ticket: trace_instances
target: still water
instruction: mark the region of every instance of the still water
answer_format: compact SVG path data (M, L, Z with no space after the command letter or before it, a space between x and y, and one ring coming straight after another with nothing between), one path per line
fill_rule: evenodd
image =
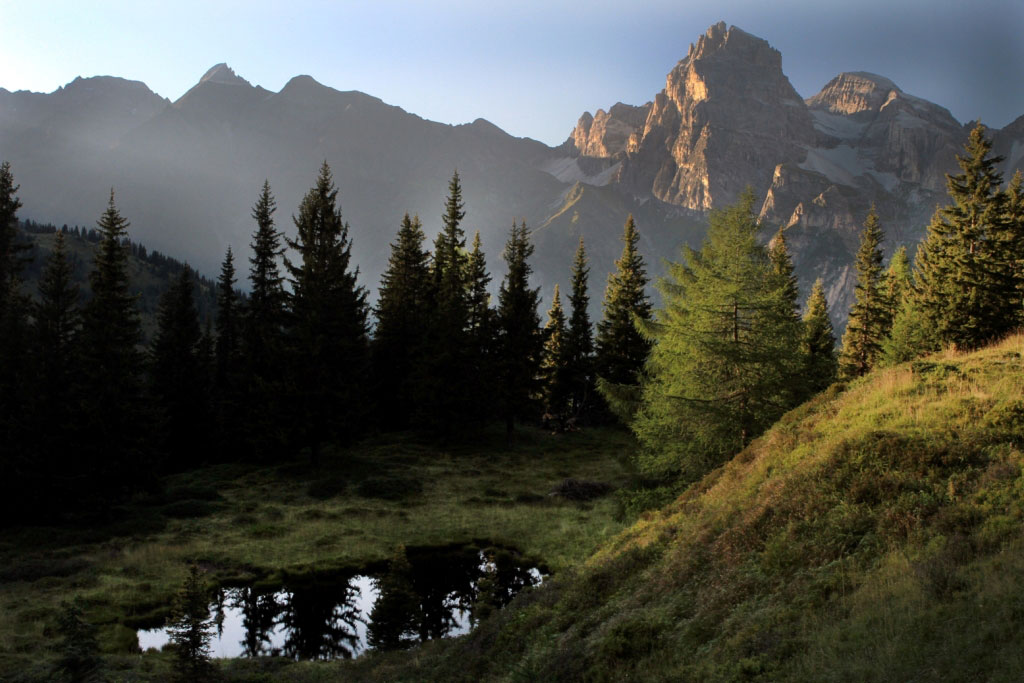
M307 580L301 584L264 589L248 586L221 589L209 609L215 625L210 649L213 657L285 656L294 659L329 659L358 657L369 649L401 649L433 638L450 637L466 633L488 612L503 607L522 589L542 582L541 569L523 563L515 552L499 548L446 547L408 550L392 559L385 571L339 579ZM161 648L170 641L166 628L138 630L140 649Z

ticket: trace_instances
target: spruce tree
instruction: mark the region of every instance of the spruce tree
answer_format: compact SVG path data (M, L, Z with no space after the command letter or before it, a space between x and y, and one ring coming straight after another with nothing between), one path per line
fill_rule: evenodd
M890 323L894 321L904 301L914 294L911 269L906 247L901 245L892 255L889 266L883 279L881 288L886 310L886 316ZM890 335L887 330L886 339Z
M624 246L621 256L615 263L617 271L609 275L603 303L603 319L597 324L596 347L594 365L600 391L614 412L621 418L628 419L634 405L640 373L650 351L651 343L640 331L634 321L650 321L651 306L645 290L648 281L643 261L637 248L639 237L632 214L625 223L623 238Z
M829 315L822 281L819 277L815 282L808 298L803 320L803 335L802 339L803 369L802 377L805 388L805 397L814 395L831 385L837 377L838 367L835 349L836 342L832 325Z
M570 388L570 413L576 421L586 417L588 403L594 394L593 357L594 348L593 335L588 309L589 303L588 286L589 268L582 235L574 257L571 275L570 312L566 343L567 350L568 380Z
M204 452L195 436L203 432L206 425L205 405L207 390L202 360L199 355L202 336L194 300L195 274L186 266L172 285L161 298L158 313L158 328L151 347L152 379L152 392L161 411L161 444L172 468L180 469L200 464Z
M888 317L888 304L883 290L882 259L881 244L883 236L876 210L872 205L865 222L860 245L855 261L857 280L855 287L855 301L851 309L839 359L839 373L845 379L852 379L864 375L876 365L880 357L882 343L888 332L891 322Z
M466 215L459 174L455 172L450 182L440 231L435 239L431 270L432 276L433 314L426 335L427 349L417 384L418 419L421 425L446 438L452 435L457 424L465 424L467 415L475 411L470 391L466 391L466 374L470 353L469 325L470 309L468 281L468 258L465 248L465 234L461 224Z
M424 249L425 238L419 218L405 214L395 241L392 245L387 268L382 276L377 305L375 309L377 323L371 347L377 397L375 403L384 429L401 429L409 426L415 407L414 392L416 372L423 362L424 349L423 334L431 316L429 255Z
M559 286L555 284L551 307L548 313L548 320L544 329L544 342L541 366L541 375L545 415L558 431L562 431L569 409L571 389L569 370L569 352L566 319L560 300Z
M799 349L800 324L788 307L790 281L778 273L764 247L756 240L759 227L753 213L754 194L748 190L735 206L711 212L709 230L701 251L684 248L684 263L669 263L669 275L658 283L665 305L654 321L642 325L655 342L643 376L640 407L630 425L642 445L639 467L650 476L678 477L691 482L741 449L793 405L792 378L802 370Z
M96 484L92 491L108 500L111 493L137 483L152 472L151 463L144 461L142 455L144 429L142 404L143 386L142 380L143 356L139 349L142 339L140 322L135 296L131 291L128 279L128 252L125 243L129 223L120 213L115 203L112 189L107 208L97 223L99 239L93 270L89 278L92 297L83 309L81 350L83 355L84 393L83 413L88 437L83 445L84 460L96 475Z
M284 391L284 359L283 336L286 297L278 262L283 253L282 235L275 227L274 216L276 205L269 183L265 181L251 215L258 225L252 236L249 277L250 294L242 325L241 352L246 370L245 403L248 449L256 459L264 459L282 448L285 428L281 402Z
M784 231L780 228L769 245L769 257L776 275L785 283L780 299L782 307L795 318L799 318L799 291L797 279L794 274L795 270L789 253L788 246Z
M523 221L518 227L514 222L503 255L507 268L507 273L500 287L497 316L499 327L499 395L508 438L512 438L516 421L535 414L535 397L538 392L537 380L543 344L537 307L539 303L539 288L529 287L529 278L532 271L528 261L534 250L526 225Z
M973 349L1002 336L1015 327L1020 319L1021 272L1018 266L1024 253L1024 237L1015 231L1006 214L1007 195L1001 188L1002 177L997 168L1003 157L990 156L991 144L982 125L978 124L972 131L965 146L965 155L956 157L962 173L947 176L947 185L951 203L937 211L928 227L927 234L915 260L915 280L918 288L920 309L927 327L932 328L939 343L962 349Z
M242 313L239 298L234 286L236 281L233 254L229 245L226 252L217 284L217 301L214 384L214 416L219 435L221 452L229 452L239 448L238 441L242 426L242 387L243 377L240 343Z
M329 438L348 443L363 432L367 409L368 345L366 292L357 282L359 269L351 267L351 243L348 224L344 222L337 204L337 192L329 166L324 161L315 185L304 197L294 220L298 236L287 243L298 255L298 262L285 261L291 280L289 335L290 367L293 373L293 420L300 442L309 447L311 465L318 465L321 446Z
M482 248L479 231L474 234L467 262L467 287L469 311L468 330L468 366L470 370L466 388L467 396L471 398L469 411L476 420L482 421L494 412L491 395L495 381L495 311L490 304L491 299L488 289L491 277L487 269L486 258Z
M19 188L15 183L10 164L4 161L0 166L0 441L3 445L0 461L5 474L0 479L0 490L7 507L13 511L18 510L22 496L27 493L23 477L28 476L29 459L26 448L31 436L26 431L26 405L31 395L28 378L25 373L28 350L28 305L20 286L20 270L23 262L19 254L24 249L17 241L17 213L22 204L16 194Z
M75 434L79 417L75 407L79 401L79 378L78 337L80 330L79 289L72 279L72 269L67 256L64 234L57 232L53 249L39 284L39 301L34 307L32 336L33 340L33 373L35 381L32 428L38 448L37 464L49 472L50 484L55 491L72 492L83 474L78 464L78 458L68 453L68 444L76 442Z

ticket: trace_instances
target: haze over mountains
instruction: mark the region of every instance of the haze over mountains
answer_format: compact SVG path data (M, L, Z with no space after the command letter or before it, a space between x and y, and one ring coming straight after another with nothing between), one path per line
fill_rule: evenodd
M278 197L278 227L291 234L291 216L325 158L334 171L344 215L350 224L362 283L374 292L403 213L419 213L431 238L438 229L448 179L456 167L462 176L467 208L466 232L480 231L496 279L501 278L500 253L512 220L525 219L534 232L537 284L567 283L573 248L583 234L591 257L593 306L599 306L605 276L621 249L620 235L627 213L636 215L651 272L659 273L661 258L677 259L680 243L699 244L707 210L733 202L748 184L756 193L767 239L778 225L786 227L803 289L819 276L825 279L834 319L844 319L852 291L852 258L869 205L876 203L887 235L886 250L918 241L936 205L946 203L944 173L956 170L955 158L969 130L938 105L908 95L883 76L844 72L805 102L782 73L782 55L763 40L722 22L708 29L668 75L665 89L642 107L620 104L583 116L558 148L511 136L484 120L455 126L428 121L364 93L333 90L306 76L296 76L277 94L251 84L221 63L173 104L137 82L110 77L79 78L50 94L0 91L0 158L11 161L27 218L59 224L91 224L101 212L113 185L133 239L191 262L211 274L228 245L245 258L254 224L248 214L265 177ZM996 151L1008 157L1002 168L1007 176L1024 163L1023 116L994 134Z

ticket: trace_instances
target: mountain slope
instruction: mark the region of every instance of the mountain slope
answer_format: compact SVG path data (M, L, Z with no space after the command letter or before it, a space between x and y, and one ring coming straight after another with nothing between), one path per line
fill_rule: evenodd
M1024 574L1024 453L1024 402L1020 401L1024 336L1018 336L973 354L946 353L869 375L844 390L838 385L785 416L775 427L666 508L643 519L598 552L580 572L548 582L462 640L429 648L414 657L377 657L352 665L358 674L396 680L1016 680L1023 662L1024 606L1019 580Z

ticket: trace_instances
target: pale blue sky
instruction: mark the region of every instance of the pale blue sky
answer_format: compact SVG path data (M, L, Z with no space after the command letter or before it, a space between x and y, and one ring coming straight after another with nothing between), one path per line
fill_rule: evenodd
M372 1L204 2L0 0L0 87L49 92L79 76L114 75L142 81L170 100L180 97L213 63L226 62L249 81L276 92L294 75L307 74L339 90L361 90L428 119L460 124L483 116L513 134L557 144L564 140L582 111L608 107L618 101L642 105L664 86L664 76L709 25L723 19L765 39L783 53L783 69L803 97L811 96L840 71L872 71L890 78L906 91L945 106L962 122L980 117L988 125L1000 128L1024 113L1024 3L1019 0L851 0L846 2L787 0L589 2L446 0L442 2L381 0Z

